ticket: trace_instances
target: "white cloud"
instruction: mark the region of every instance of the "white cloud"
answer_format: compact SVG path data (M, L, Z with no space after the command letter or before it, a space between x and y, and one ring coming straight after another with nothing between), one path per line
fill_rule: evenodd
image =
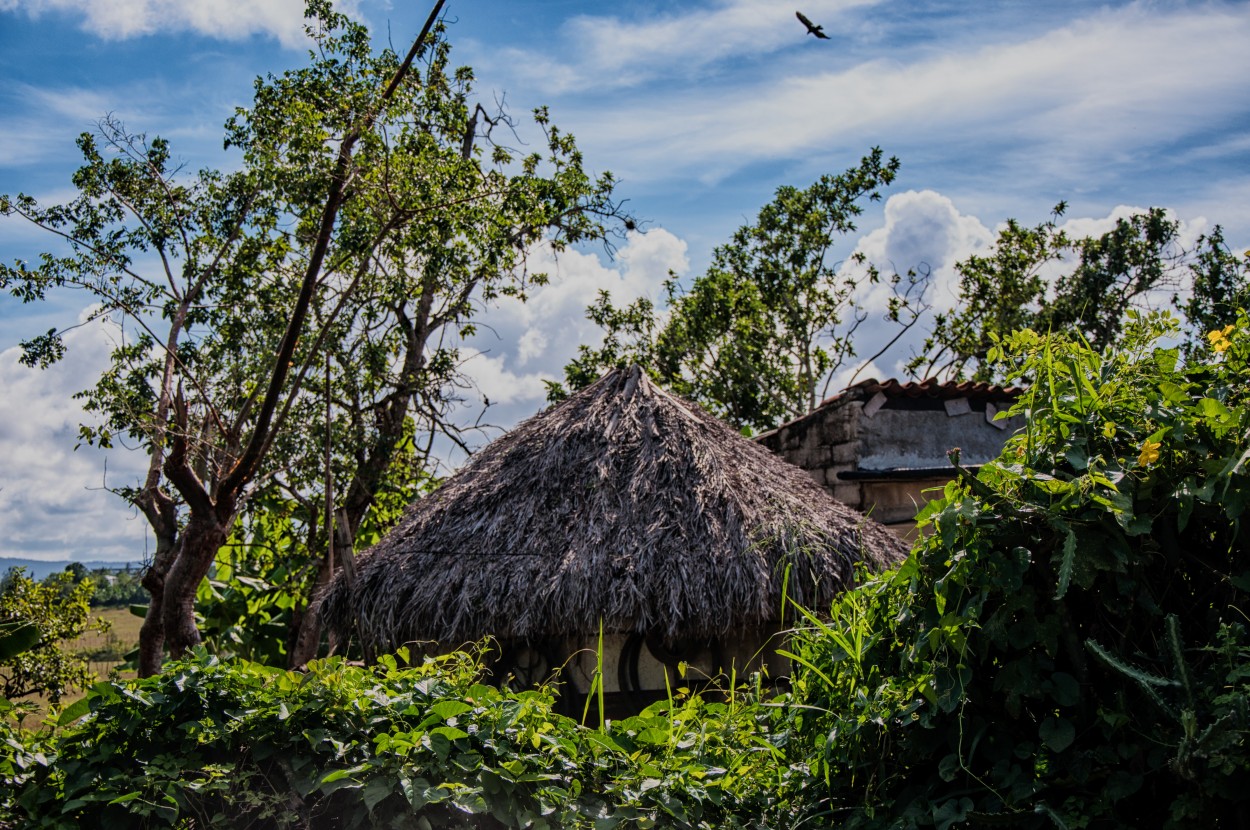
M107 456L84 446L75 452L79 424L91 421L72 396L90 383L104 367L114 331L105 322L97 321L71 331L67 336L68 356L61 362L43 371L18 364L19 349L13 347L0 353L0 457L6 459L0 473L0 523L7 530L0 545L0 555L39 558L138 560L144 556L146 525L117 497L102 487L132 484L142 472L142 458L121 448Z
M472 358L467 367L477 388L492 406L500 406L506 410L510 404L527 403L542 399L545 394L545 387L540 376L532 373L518 374L507 368L507 358L502 355L493 355L481 354Z
M99 122L107 116L135 134L171 139L174 162L182 163L189 155L197 160L186 169L192 170L206 163L213 167L222 165L220 122L241 101L228 94L232 88L243 93L246 81L230 70L216 72L218 86L209 90L158 73L105 90L58 82L56 78L47 78L42 86L15 82L0 88L0 107L7 107L9 116L0 127L0 168L34 167L40 170L61 172L58 183L67 182L74 167L83 161L75 142L83 131L99 137ZM102 140L97 142L103 152L110 152Z
M982 250L992 242L994 235L977 217L962 214L949 198L931 190L909 191L891 196L884 207L884 226L867 234L859 240L856 250L885 274L895 271L905 273L911 269L930 273L931 285L928 298L937 310L949 309L957 299L958 278L953 265L971 254ZM879 313L885 310L890 294L888 286L878 285L863 294L861 299L871 311Z
M84 30L106 39L123 39L171 31L188 31L216 38L239 39L257 34L273 36L288 48L303 46L307 42L304 30L304 0L0 0L0 11L23 11L32 17L53 13L64 14L77 19Z
M489 308L478 334L467 344L483 354L468 361L465 367L484 395L492 401L491 421L509 425L543 407L547 390L542 380L562 380L564 365L576 355L578 345L600 343L603 332L585 317L586 308L594 302L601 290L609 291L618 307L644 296L657 299L669 270L687 270L686 243L660 227L644 233L631 232L614 260L606 263L596 254L570 250L556 255L545 245L531 253L531 270L549 273L549 283L533 291L526 302L506 298Z
M988 255L1006 223L998 222L992 230L974 215L962 213L951 199L934 191L896 193L885 205L883 226L860 237L854 248L887 275L892 268L902 272L922 264L932 270L932 285L928 298L935 313L951 309L958 301L958 274L953 266L973 255ZM863 286L858 298L870 312L870 317L857 333L856 348L861 356L872 354L898 332L895 326L881 318L890 292L884 285ZM873 365L864 370L859 376L901 377L908 359L918 350L932 321L929 317L908 333ZM1099 236L1113 229L1117 221L1146 211L1142 206L1118 205L1102 216L1071 216L1063 218L1056 226L1073 239ZM1210 223L1203 217L1182 218L1170 210L1168 215L1179 221L1177 249L1192 249L1200 235L1210 231ZM1166 286L1151 292L1140 304L1151 308L1170 308L1175 286ZM1046 264L1040 274L1049 283L1072 270L1073 255L1065 260ZM1049 216L1017 217L1023 226L1033 226ZM844 384L854 368L843 369L833 385ZM883 372L882 365L892 368Z
M1176 211L1183 216L1210 214L1203 217L1203 227L1209 230L1216 224L1222 225L1227 232L1226 240L1233 251L1244 251L1250 248L1250 200L1245 197L1250 191L1250 175L1243 173L1230 173L1215 180L1203 183L1194 195L1175 203Z
M39 163L54 155L74 152L74 140L82 131L91 131L103 115L117 109L117 100L101 92L77 87L41 88L19 83L9 83L0 92L0 100L9 110L9 116L0 127L0 158L4 167L14 167Z
M721 0L710 5L687 4L672 12L632 20L620 15L581 14L570 19L561 27L561 38L569 58L558 61L543 53L524 49L506 49L494 56L490 63L501 66L547 93L632 87L660 78L670 81L677 76L700 76L710 64L747 61L804 45L810 39L790 8L769 0ZM804 5L807 15L830 32L836 32L848 10L878 4L882 0L808 0Z
M836 372L825 387L825 397L830 397L845 389L854 383L874 378L880 380L896 377L898 374L885 371L874 361L858 361Z

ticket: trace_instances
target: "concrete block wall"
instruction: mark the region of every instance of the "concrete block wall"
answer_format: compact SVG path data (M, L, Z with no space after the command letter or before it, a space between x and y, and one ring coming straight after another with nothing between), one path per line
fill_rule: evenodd
M848 401L846 405L829 407L821 411L821 417L803 419L783 426L758 438L762 444L789 462L807 471L815 481L828 489L835 497L851 506L858 507L859 486L838 480L838 473L855 468L861 450L857 433L858 415L861 404L857 401Z

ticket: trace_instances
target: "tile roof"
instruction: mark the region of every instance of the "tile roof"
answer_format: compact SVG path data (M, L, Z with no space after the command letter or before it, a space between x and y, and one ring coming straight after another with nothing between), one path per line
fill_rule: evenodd
M984 382L964 381L941 381L932 378L922 381L901 382L896 379L879 380L869 379L861 381L822 402L821 406L846 397L854 399L870 399L880 392L890 398L931 398L941 400L968 398L972 400L1004 401L1016 398L1024 390L1016 386L1005 387Z

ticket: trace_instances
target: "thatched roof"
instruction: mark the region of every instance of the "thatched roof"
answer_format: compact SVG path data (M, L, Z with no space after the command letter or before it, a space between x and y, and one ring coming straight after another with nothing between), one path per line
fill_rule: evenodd
M636 368L615 370L558 405L532 417L486 447L433 493L410 506L400 525L358 559L354 583L340 574L320 600L321 619L341 635L354 630L374 649L389 649L410 641L467 642L488 634L504 639L534 639L598 631L654 631L673 637L716 636L778 619L788 568L790 598L815 608L825 604L850 583L857 560L879 567L896 562L906 551L892 533L835 500L811 478L694 405L658 387Z

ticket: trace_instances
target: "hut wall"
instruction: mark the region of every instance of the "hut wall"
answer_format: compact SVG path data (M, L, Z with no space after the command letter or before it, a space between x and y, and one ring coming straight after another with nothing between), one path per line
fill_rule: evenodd
M733 638L723 638L715 655L711 649L702 649L689 660L685 679L680 676L675 664L666 664L643 645L638 652L638 670L639 690L646 692L665 692L666 688L692 687L701 685L723 674L735 673L740 682L744 681L754 672L763 671L772 679L788 675L790 667L789 661L776 653L777 648L784 648L784 639L774 627L766 631L752 632ZM570 656L561 677L566 685L566 691L581 694L589 693L597 662L597 637L567 639L560 648ZM603 676L605 693L612 694L636 691L621 686L619 667L629 639L629 634L605 634L603 643L604 659Z
M895 409L887 405L871 416L862 416L857 425L860 451L856 470L932 469L949 466L948 451L957 446L961 451L961 463L965 465L979 465L995 459L1018 423L990 422L983 404L979 410L969 403L967 409L956 407L952 415L944 409ZM992 418L998 411L992 408L988 414Z
M910 540L914 536L916 515L925 503L938 495L934 490L940 490L951 478L945 477L917 478L900 481L896 480L862 481L855 482L859 490L859 503L869 506L863 509L871 518L885 525L903 538Z

